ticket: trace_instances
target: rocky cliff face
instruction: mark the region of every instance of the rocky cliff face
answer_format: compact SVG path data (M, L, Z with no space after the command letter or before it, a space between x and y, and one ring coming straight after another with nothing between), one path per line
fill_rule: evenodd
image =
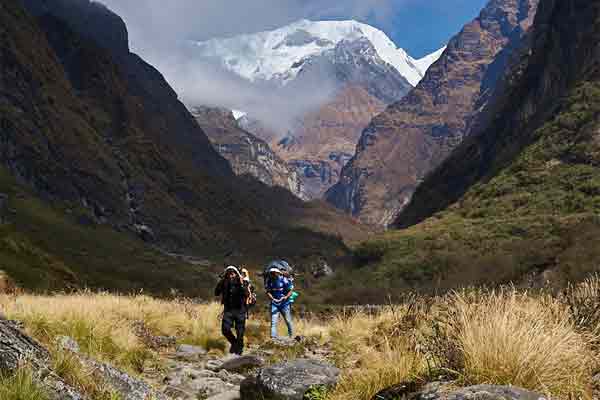
M354 152L361 133L373 117L384 110L386 105L402 98L412 87L398 71L379 57L372 43L362 38L354 41L343 40L334 48L321 54L303 60L298 76L290 85L299 89L309 86L308 82L317 82L322 81L335 82L337 86L331 100L314 110L309 112L298 122L297 127L282 138L269 135L271 146L280 157L287 161L291 168L295 169L304 183L310 198L322 198L325 192L338 181L342 168ZM257 131L257 135L261 135L261 131Z
M239 127L231 111L226 109L210 107L195 107L192 111L192 115L196 118L197 122L210 139L214 147L222 156L228 160L234 172L238 175L243 175L247 174L257 178L261 182L269 186L278 186L286 189L301 199L307 200L309 196L305 193L303 184L295 170L291 168L273 152L267 143Z
M506 218L507 214L515 222L519 217L551 215L558 217L576 213L580 215L596 211L599 142L598 133L599 120L597 103L600 92L600 49L597 38L600 33L600 14L597 2L541 0L534 28L529 36L530 46L522 51L502 85L498 87L492 101L473 123L473 134L438 168L420 186L410 204L397 219L396 226L407 226L417 223L461 199L460 203L453 207L460 212L477 215L484 214L489 218ZM563 225L568 226L575 221L564 221Z
M490 94L505 71L508 61L522 42L525 33L531 24L537 7L537 0L490 0L478 18L466 25L460 33L452 39L441 57L428 71L424 79L405 98L389 107L386 111L375 117L361 135L354 157L343 169L339 183L329 190L326 196L328 201L366 222L381 225L389 225L410 200L417 186L427 173L441 163L469 132L473 119L489 100Z
M281 139L272 140L272 147L292 168L296 170L304 183L311 198L321 198L327 189L338 181L342 168L351 157L355 150L357 141L363 128L367 125L373 116L385 109L385 103L372 95L362 86L348 84L338 91L334 99L317 110L308 114L301 122L298 130L294 133Z

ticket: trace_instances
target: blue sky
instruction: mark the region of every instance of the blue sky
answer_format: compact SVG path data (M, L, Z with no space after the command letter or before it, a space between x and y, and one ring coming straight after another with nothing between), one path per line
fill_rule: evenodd
M467 22L476 16L488 0L171 0L98 0L106 4L124 18L128 26L133 49L151 58L163 58L176 41L188 39L202 40L277 28L302 18L317 19L354 19L371 24L385 31L397 44L415 57L420 57L440 48Z
M403 48L414 57L420 57L430 53L440 48L469 21L476 17L488 0L373 0L369 8L362 9L354 7L351 0L340 0L337 8L319 14L318 9L313 9L316 18L337 19L354 18L375 26L385 31L394 41L398 46Z
M477 16L488 0L448 0L426 1L422 0L412 2L400 8L389 24L391 26L381 26L395 42L398 46L403 48L414 57L420 57L440 48L455 34L459 32L463 25Z

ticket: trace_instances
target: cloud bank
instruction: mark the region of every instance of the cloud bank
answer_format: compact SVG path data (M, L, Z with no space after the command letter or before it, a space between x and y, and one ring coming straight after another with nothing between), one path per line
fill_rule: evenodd
M188 42L274 29L302 18L317 20L322 19L349 19L379 21L379 26L384 26L399 3L407 0L180 0L170 1L158 0L99 0L123 18L128 26L132 51L137 53L161 71L187 105L211 105L243 110L283 135L293 128L294 122L308 110L322 104L333 90L333 82L320 82L311 87L301 89L296 87L294 94L287 91L254 85L206 61L195 58Z

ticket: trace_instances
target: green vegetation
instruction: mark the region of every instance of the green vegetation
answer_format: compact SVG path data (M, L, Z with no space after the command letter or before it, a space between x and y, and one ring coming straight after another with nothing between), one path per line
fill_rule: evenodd
M21 368L13 375L0 377L0 398L4 400L48 400L50 399L47 393L40 388L34 381L31 371L26 368Z
M171 288L177 288L183 292L196 295L208 293L213 284L212 275L203 267L195 267L163 255L152 249L129 234L116 232L111 227L92 224L85 210L69 209L63 206L49 206L18 185L4 171L0 171L0 192L7 196L2 208L2 223L0 227L0 264L9 276L21 287L42 291L89 287L128 291L145 290L159 294L168 294Z
M391 231L360 244L355 250L358 266L343 276L344 283L342 292L330 296L327 301L343 303L359 301L380 302L399 297L397 289L410 288L431 292L473 285L494 285L509 282L531 286L541 285L547 280L557 287L563 287L567 282L580 281L590 274L599 270L600 246L600 140L597 129L600 112L600 83L585 82L577 87L564 102L556 117L536 131L530 144L506 167L501 169L490 179L476 184L457 203L420 224L405 230ZM327 289L334 291L333 283Z

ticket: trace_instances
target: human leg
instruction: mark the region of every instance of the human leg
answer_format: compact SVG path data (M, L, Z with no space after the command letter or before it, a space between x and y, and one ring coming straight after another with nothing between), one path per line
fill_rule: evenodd
M235 350L237 339L233 334L232 330L234 323L234 316L230 311L226 311L223 315L222 324L222 332L223 336L227 339L231 346L230 349L230 353L233 353L236 349Z
M291 311L291 304L287 304L281 308L281 313L287 326L288 334L289 338L293 337L293 325Z
M244 337L246 321L246 311L239 311L236 316L235 322L235 326L237 339L235 353L239 355L243 354L244 342Z
M270 307L271 319L271 338L277 338L277 327L279 316L279 309L276 305L272 303Z

